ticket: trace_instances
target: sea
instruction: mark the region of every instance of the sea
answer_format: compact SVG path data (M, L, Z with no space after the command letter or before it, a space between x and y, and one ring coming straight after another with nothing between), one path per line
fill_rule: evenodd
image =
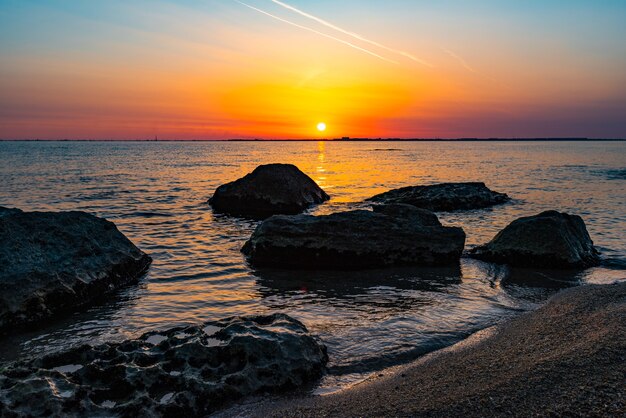
M338 141L276 142L69 142L6 142L0 142L0 206L20 208L25 211L55 211L82 210L113 221L125 235L154 259L148 273L136 284L128 286L88 309L59 319L34 330L14 333L0 340L0 362L27 358L85 343L92 344L135 338L145 332L229 317L282 312L297 318L327 345L330 359L326 376L310 390L316 393L329 393L350 385L387 368L410 361L432 351L453 344L482 329L535 308L560 289L588 283L611 283L626 278L626 142L597 141L351 142ZM308 211L316 215L369 207L365 198L397 187L461 181L483 181L493 190L510 194L511 203L479 210L437 214L444 225L461 226L467 234L466 249L485 243L514 219L552 209L582 216L603 260L601 266L581 271L523 270L462 258L458 266L439 268L394 268L358 271L255 270L239 251L259 221L214 214L207 202L219 185L236 179L267 163L293 163L311 177L331 196L331 200Z

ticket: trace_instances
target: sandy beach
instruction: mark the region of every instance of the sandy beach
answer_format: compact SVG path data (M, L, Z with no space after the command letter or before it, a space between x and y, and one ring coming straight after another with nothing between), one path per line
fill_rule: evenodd
M465 342L425 357L411 364L332 395L266 402L229 411L225 415L246 415L282 417L379 416L625 416L626 405L626 282L610 285L588 285L562 291L539 309L506 322Z

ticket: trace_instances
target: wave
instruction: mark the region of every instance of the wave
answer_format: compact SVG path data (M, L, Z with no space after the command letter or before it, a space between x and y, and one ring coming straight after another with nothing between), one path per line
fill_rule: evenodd
M166 217L174 217L175 215L170 213L154 212L130 212L132 213L128 213L117 216L120 218L133 218L137 217L142 218Z

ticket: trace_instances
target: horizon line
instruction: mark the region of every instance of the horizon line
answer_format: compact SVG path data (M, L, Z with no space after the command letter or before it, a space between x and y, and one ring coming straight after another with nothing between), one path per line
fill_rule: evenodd
M235 138L213 139L141 139L137 138L125 139L53 139L31 138L9 139L0 138L0 142L289 142L376 142L485 142L492 141L525 142L536 142L563 141L582 142L586 141L595 142L609 141L614 142L626 141L626 137L622 138L580 137L464 137L430 138L394 137L382 138L359 138L343 137L341 138L291 138L287 139L273 138Z

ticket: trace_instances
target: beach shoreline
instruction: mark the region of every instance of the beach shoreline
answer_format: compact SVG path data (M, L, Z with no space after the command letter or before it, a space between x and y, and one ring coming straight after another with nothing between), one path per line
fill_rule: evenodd
M586 285L561 291L539 308L479 332L453 346L434 352L407 365L395 367L342 391L328 395L268 399L236 406L222 412L217 416L274 416L278 417L379 416L530 416L537 415L600 416L618 416L626 410L626 388L623 384L626 373L626 281L608 285Z

